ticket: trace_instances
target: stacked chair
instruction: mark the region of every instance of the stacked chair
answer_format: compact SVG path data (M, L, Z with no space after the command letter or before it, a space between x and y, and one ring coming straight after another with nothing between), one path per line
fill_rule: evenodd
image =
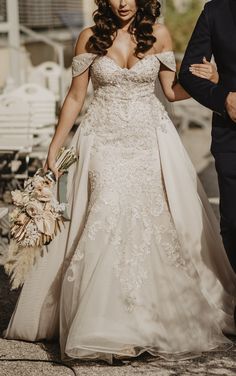
M188 129L193 124L203 128L210 127L212 114L210 110L202 106L192 98L187 100L176 102L173 104L174 112L175 124L179 125L179 131L184 131Z
M61 67L56 63L51 61L47 61L35 67L31 66L28 73L27 78L27 82L30 83L35 83L46 88L52 92L55 96L57 102L60 98L60 83L61 77L63 73Z
M15 181L15 186L21 180L28 176L28 167L29 159L34 153L34 157L42 158L44 156L51 138L54 132L56 121L56 99L54 94L48 90L36 84L25 84L14 90L9 93L0 96L0 179L2 184L5 181Z

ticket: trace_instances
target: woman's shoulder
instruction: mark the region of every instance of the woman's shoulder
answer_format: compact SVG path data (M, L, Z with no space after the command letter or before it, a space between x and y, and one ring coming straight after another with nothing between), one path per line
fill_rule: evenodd
M170 35L169 29L168 29L166 25L158 23L157 23L153 25L153 32L154 36L165 36Z
M172 38L169 30L167 26L163 24L157 23L153 26L153 34L156 38L156 44L157 46L159 51L161 47L161 50L172 50L173 47L172 42Z
M91 52L88 48L88 42L91 36L93 36L93 26L89 27L88 27L82 30L78 36L75 47L75 54L78 55L82 53Z

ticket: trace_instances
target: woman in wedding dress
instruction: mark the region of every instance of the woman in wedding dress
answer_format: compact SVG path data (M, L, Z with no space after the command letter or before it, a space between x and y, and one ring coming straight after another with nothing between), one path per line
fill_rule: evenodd
M185 359L223 346L231 346L231 342L224 334L235 334L234 312L236 292L236 277L229 263L220 238L218 225L204 192L172 122L160 101L154 94L155 81L159 77L165 95L170 102L185 99L189 96L176 81L175 62L170 35L165 26L155 23L160 13L160 3L155 0L95 0L98 7L94 17L95 26L82 31L76 44L76 55L73 59L73 81L61 112L59 123L49 150L47 165L58 177L58 172L55 168L55 157L63 144L83 104L90 76L94 87L93 99L72 141L79 156L78 163L70 169L67 182L68 213L71 220L61 234L48 246L48 250L31 271L24 285L4 337L32 341L59 338L62 358L103 359L111 363L114 357L135 357L146 351L153 355L171 359Z

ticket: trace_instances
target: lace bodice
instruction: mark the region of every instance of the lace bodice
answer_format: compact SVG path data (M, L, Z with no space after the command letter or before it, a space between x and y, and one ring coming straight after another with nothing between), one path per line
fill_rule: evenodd
M72 63L72 71L73 77L77 76L81 74L90 67L91 77L95 92L95 96L98 95L109 98L124 99L131 99L147 97L154 93L155 81L158 75L160 68L160 64L164 65L173 71L176 71L175 57L172 51L165 52L149 55L147 55L142 59L137 62L130 68L121 68L113 59L108 56L100 56L90 53L85 53L75 56Z
M112 144L119 145L123 148L127 148L131 147L137 150L150 150L153 146L153 134L156 124L160 127L165 128L165 120L168 116L162 104L157 98L155 94L155 83L158 76L161 64L163 64L174 72L176 68L174 55L172 51L168 51L162 53L147 55L142 59L137 62L129 69L120 67L111 57L105 56L100 56L90 53L84 53L74 57L72 64L72 69L73 77L80 75L89 68L95 94L81 125L87 135L92 134L96 134L97 138L94 148L99 148L101 144Z

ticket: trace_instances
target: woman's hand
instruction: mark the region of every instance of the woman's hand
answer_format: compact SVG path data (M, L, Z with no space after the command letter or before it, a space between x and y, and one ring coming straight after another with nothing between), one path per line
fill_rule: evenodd
M196 76L201 78L206 79L216 84L217 84L219 80L219 76L215 64L213 64L207 61L205 57L203 59L203 63L201 64L192 64L190 68L189 69L192 74Z
M56 156L55 156L49 152L44 166L44 170L45 172L49 170L50 170L54 173L56 180L63 174L59 172L55 165L56 163Z

